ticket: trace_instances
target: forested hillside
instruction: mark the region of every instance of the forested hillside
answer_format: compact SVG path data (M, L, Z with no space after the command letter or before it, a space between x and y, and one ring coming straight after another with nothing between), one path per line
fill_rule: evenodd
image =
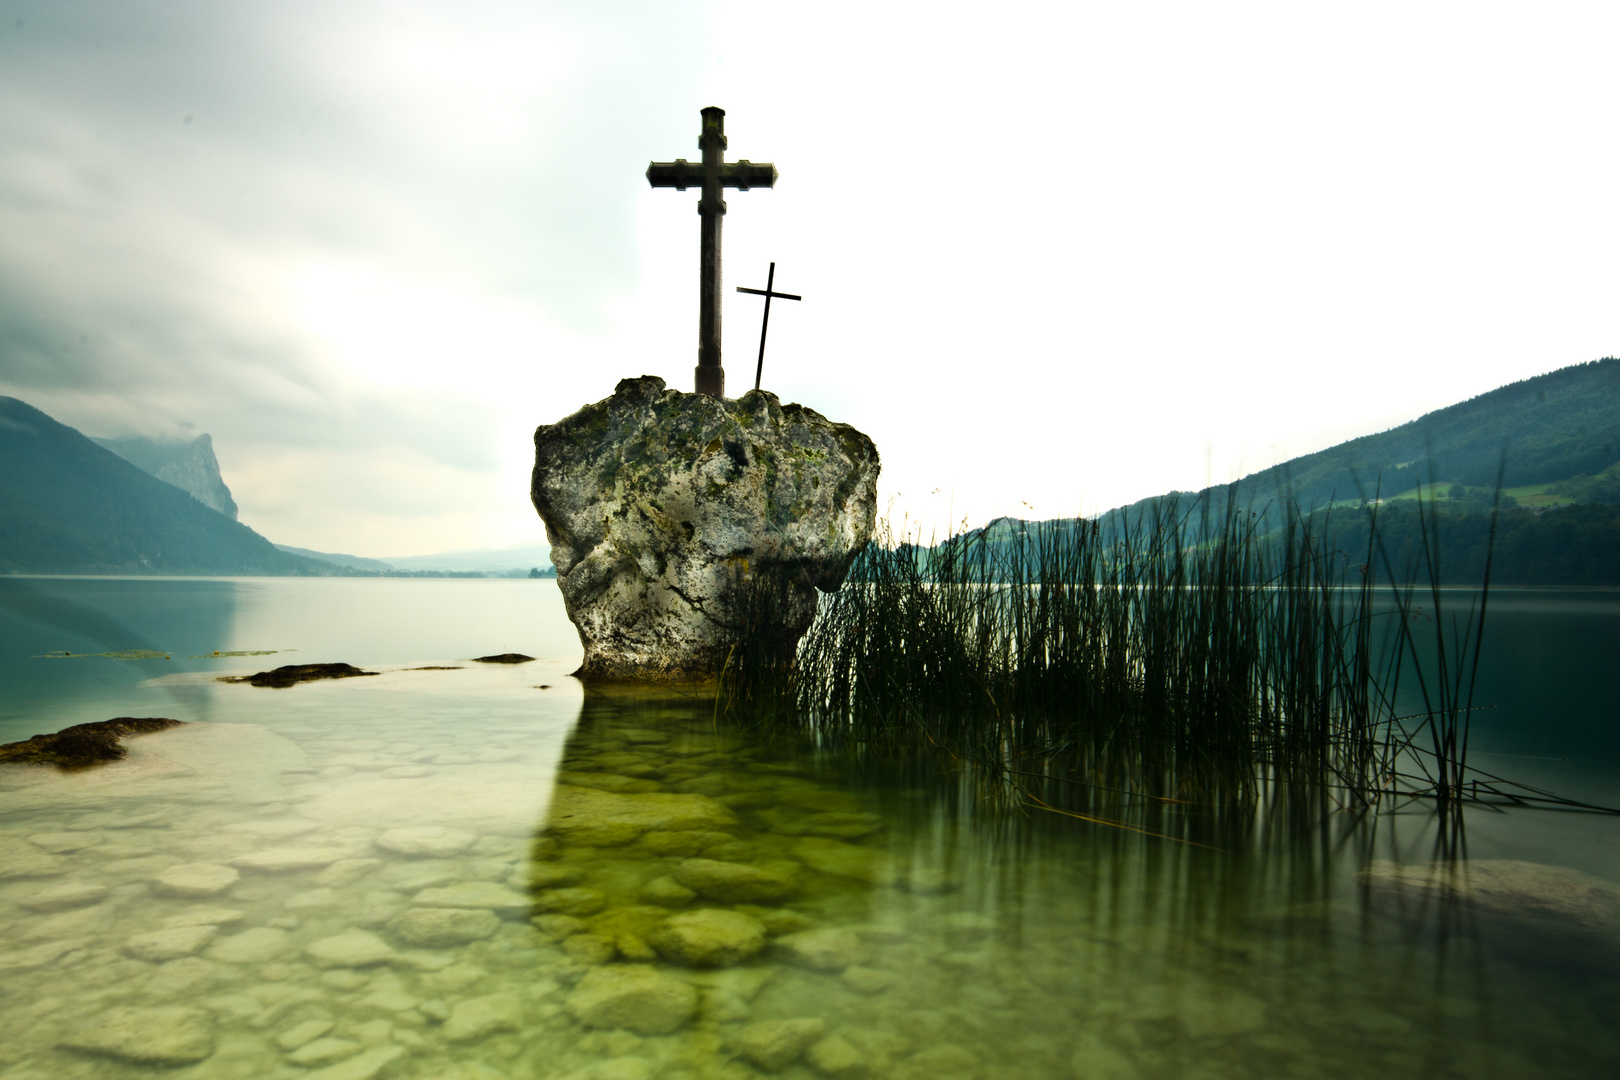
M328 574L336 570L328 564L279 551L266 538L195 500L190 494L160 480L20 400L0 396L0 572L235 574Z

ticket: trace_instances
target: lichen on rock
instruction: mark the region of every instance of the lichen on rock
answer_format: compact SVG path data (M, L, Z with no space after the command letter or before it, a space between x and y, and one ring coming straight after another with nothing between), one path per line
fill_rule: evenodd
M784 647L791 649L815 615L817 590L835 591L870 538L876 513L877 450L865 434L760 390L733 400L669 390L658 377L621 380L612 396L536 431L532 500L546 527L567 611L580 634L586 655L578 675L589 680L703 681L713 677L744 624L749 595L770 594Z

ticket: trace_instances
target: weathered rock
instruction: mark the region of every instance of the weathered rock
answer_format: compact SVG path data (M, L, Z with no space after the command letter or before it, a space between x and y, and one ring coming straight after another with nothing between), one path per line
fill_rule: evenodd
M732 1049L765 1071L774 1072L782 1070L799 1058L809 1046L821 1038L825 1030L825 1023L819 1017L780 1021L765 1021L751 1024L730 1035L727 1041Z
M231 859L231 867L265 873L280 873L292 871L324 868L345 857L348 853L340 848L276 848Z
M172 928L134 935L125 942L124 951L133 958L155 963L160 963L192 955L210 941L218 932L218 927L213 925L192 925Z
M831 928L788 934L775 940L774 949L784 960L795 965L819 971L841 971L860 962L866 953L860 938L854 931L838 928Z
M395 955L394 950L378 937L365 931L352 930L318 940L306 948L305 953L320 967L362 967L391 960Z
M293 1051L326 1034L334 1028L334 1020L322 1018L308 1020L298 1023L276 1038L277 1044L285 1051Z
M894 977L891 973L869 967L853 965L845 969L840 976L842 982L851 989L862 994L876 994L888 989L894 983Z
M586 887L573 887L541 891L533 897L533 907L539 912L578 916L590 915L600 911L606 906L606 896L598 890Z
M666 960L692 967L722 967L734 965L759 953L765 945L765 926L759 920L735 911L707 909L672 916L647 936L648 943Z
M460 854L470 849L478 839L475 834L461 830L439 826L417 826L393 829L384 833L375 840L376 846L390 853L414 857L447 857Z
M428 907L482 909L507 913L526 912L530 905L530 899L495 882L463 882L445 887L424 889L413 898L413 904Z
M867 847L820 837L806 837L796 843L792 849L793 856L810 867L822 873L859 880L881 885L892 885L897 878L892 859L886 853Z
M285 930L274 927L252 927L214 943L207 953L211 959L229 963L251 964L267 962L277 957L288 947L290 936Z
M724 804L704 795L655 793L639 794L618 794L560 784L554 791L546 828L570 843L594 847L611 847L630 843L650 830L711 830L736 826L739 822L734 812Z
M351 1057L363 1048L360 1044L346 1039L327 1037L312 1040L288 1055L289 1060L298 1065L307 1066L322 1066Z
M231 867L208 863L195 863L171 867L158 876L155 883L159 891L173 895L192 897L212 896L229 888L239 880L241 872Z
M0 745L0 763L35 764L54 765L65 771L72 771L126 758L127 751L120 741L129 736L156 732L182 725L182 721L165 718L143 718L122 717L111 720L75 725L55 733L37 735L25 741Z
M244 916L241 910L226 908L212 908L202 907L193 909L165 918L164 925L171 927L209 925L220 926L229 925L242 921Z
M1359 875L1377 890L1394 896L1431 897L1546 927L1567 927L1612 936L1620 933L1620 887L1571 868L1516 860L1474 860L1463 863L1433 863L1406 865L1376 859Z
M679 907L692 901L697 895L695 891L684 886L665 875L646 882L637 893L638 899L646 903L669 907Z
M302 682L378 675L380 673L361 670L346 663L317 663L301 665L287 665L268 671L259 672L250 676L224 677L220 681L234 683L246 683L258 687L287 688Z
M68 859L55 855L47 854L34 845L15 837L0 836L0 880L57 876L65 873L72 864Z
M812 1044L805 1052L805 1060L820 1073L827 1076L852 1078L865 1075L869 1070L869 1064L864 1054L853 1046L849 1041L838 1035L832 1035Z
M35 912L55 912L99 903L109 895L107 887L100 884L84 882L70 882L40 891L20 901L22 906Z
M672 875L675 881L695 891L706 898L725 903L769 902L782 899L796 891L797 884L792 876L780 870L746 864L699 858L686 860L677 867Z
M451 1042L466 1042L480 1039L496 1031L518 1031L521 1025L521 1016L517 1002L511 995L490 995L462 1000L455 1005L442 1029L444 1037Z
M371 1048L338 1063L304 1074L303 1080L370 1080L407 1053L403 1047L396 1045L387 1045Z
M565 606L585 645L581 678L701 681L714 677L758 587L774 599L783 648L790 651L815 614L817 589L835 591L872 533L879 459L870 438L762 390L731 400L669 390L658 377L621 380L612 396L536 431L532 500L546 526Z
M567 1008L581 1024L589 1027L626 1029L641 1035L667 1035L688 1023L696 1014L699 1002L699 992L691 985L643 965L616 965L593 969L584 976L567 999Z
M408 945L429 948L443 948L486 938L495 933L499 926L499 918L487 910L477 909L420 907L403 912L389 921L387 927L391 934Z
M205 1010L182 1007L159 1007L153 1008L115 1007L95 1016L63 1039L61 1045L69 1049L144 1065L182 1066L204 1060L213 1053L214 1043L211 1018Z

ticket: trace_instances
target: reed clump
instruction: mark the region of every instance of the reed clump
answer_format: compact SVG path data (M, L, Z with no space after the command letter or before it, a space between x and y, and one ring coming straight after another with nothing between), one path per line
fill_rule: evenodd
M1330 792L1340 805L1365 806L1388 794L1416 794L1454 802L1464 796L1466 742L1435 736L1437 722L1466 739L1467 696L1459 656L1441 653L1444 698L1424 716L1398 717L1393 704L1403 667L1418 663L1411 572L1400 583L1385 557L1388 587L1380 588L1375 499L1360 510L1373 520L1355 552L1335 546L1332 514L1305 515L1285 502L1260 510L1240 509L1230 494L1222 501L1164 499L1138 515L1030 523L1005 521L928 546L884 534L864 551L840 592L826 596L796 650L774 639L770 588L761 587L721 677L717 708L735 716L796 729L860 753L932 749L974 764L977 775L1026 802L1064 783L1156 799L1245 800L1286 787ZM1469 684L1477 664L1478 627L1465 642Z

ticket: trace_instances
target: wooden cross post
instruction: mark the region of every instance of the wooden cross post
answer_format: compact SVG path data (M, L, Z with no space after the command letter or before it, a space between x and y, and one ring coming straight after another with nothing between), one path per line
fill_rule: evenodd
M762 373L762 369L771 300L773 297L798 301L803 299L800 295L781 293L773 291L775 262L771 262L769 270L767 288L763 291L751 288L737 287L739 292L765 296L765 302L758 362L756 369L756 381L755 390L759 390Z
M779 174L770 163L754 164L744 159L728 164L723 159L727 143L723 130L724 110L711 106L702 110L702 128L699 143L704 155L700 166L681 159L668 163L651 162L646 174L651 187L672 187L681 191L690 186L701 186L702 194L698 207L702 221L701 234L699 355L695 375L695 392L724 397L724 374L721 362L721 234L726 205L720 195L726 186L745 191L753 187L772 188Z

